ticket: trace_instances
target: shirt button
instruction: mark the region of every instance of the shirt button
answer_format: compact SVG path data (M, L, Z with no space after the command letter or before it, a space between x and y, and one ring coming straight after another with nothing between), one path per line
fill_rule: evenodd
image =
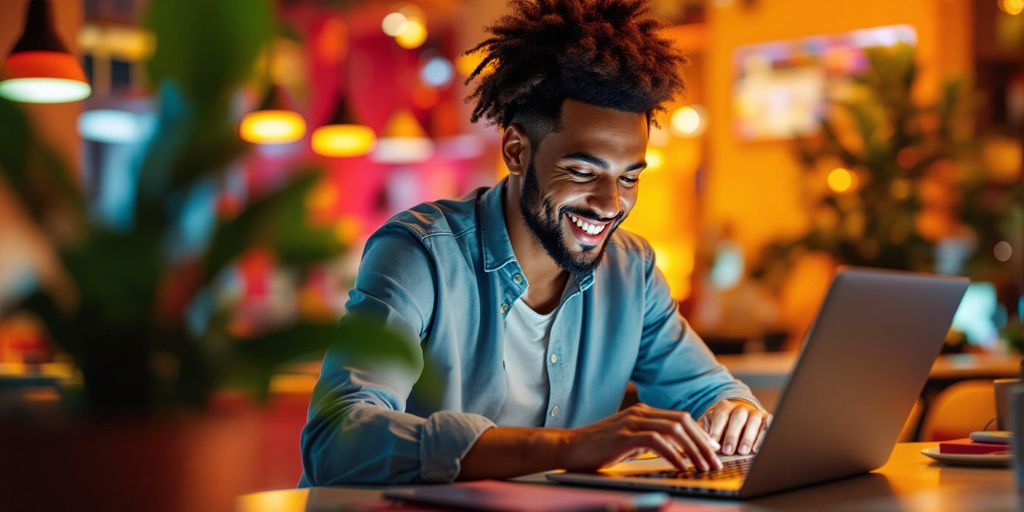
M506 313L509 311L509 307L507 303L504 303L500 305L500 309L501 313L505 314Z
M556 417L558 413L559 409L560 408L556 405L551 409L550 414L552 417Z
M551 364L556 364L558 360L558 356L555 354L551 354L549 360Z
M516 284L520 284L523 280L523 276L521 274L517 273L515 274L514 274L512 278L513 280Z

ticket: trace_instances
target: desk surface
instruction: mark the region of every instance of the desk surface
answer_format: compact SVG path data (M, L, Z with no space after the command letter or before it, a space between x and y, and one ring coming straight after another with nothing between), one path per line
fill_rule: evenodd
M937 357L932 367L929 378L933 380L954 380L974 378L990 378L1017 377L1019 369L1020 356L1015 354L989 353L966 353L962 354L944 354ZM717 356L718 361L728 368L735 376L753 387L765 388L780 387L786 382L796 362L797 352L772 352Z
M678 510L721 511L747 511L751 512L785 510L876 511L890 510L939 512L948 511L1009 511L1018 509L1019 499L1014 487L1012 468L980 468L945 466L934 462L919 453L924 447L933 447L936 443L907 443L896 445L887 464L870 474L768 496L746 502L677 498L675 504ZM325 487L309 489L291 489L247 494L238 499L238 510L243 512L339 510L343 505L369 502L380 498L384 488L358 488Z

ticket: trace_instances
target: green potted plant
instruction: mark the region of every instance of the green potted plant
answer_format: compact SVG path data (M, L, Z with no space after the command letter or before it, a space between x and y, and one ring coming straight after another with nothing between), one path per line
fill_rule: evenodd
M804 167L804 201L811 220L808 231L798 238L773 242L764 249L752 274L778 290L795 260L810 252L828 254L839 264L871 266L913 271L966 274L979 281L992 281L1000 292L999 300L1013 316L1017 314L1024 222L1024 187L1020 186L1019 168L996 172L991 158L984 157L1000 138L975 133L975 96L964 80L946 80L937 100L926 105L913 99L918 73L913 46L900 45L866 49L869 66L864 72L853 77L842 98L831 98L816 135L797 140L797 157ZM1013 140L1000 143L1013 149Z
M330 227L309 224L305 210L306 199L319 175L317 168L301 168L288 173L295 178L277 190L255 199L233 217L221 219L201 253L179 258L167 250L177 227L185 196L196 184L215 178L248 150L239 137L230 102L250 77L259 54L274 32L272 7L263 0L153 0L145 22L158 42L147 69L155 91L158 125L141 162L132 220L128 226L111 226L92 216L75 174L35 133L29 118L13 103L0 100L0 177L54 247L63 270L62 286L34 291L6 312L31 311L76 369L78 384L66 387L56 410L26 414L24 409L0 411L0 450L5 460L0 477L0 509L64 507L224 510L244 488L258 435L247 407L212 407L216 395L226 389L241 390L258 401L266 396L272 374L283 364L333 347L355 358L389 359L417 370L419 356L375 318L301 319L252 336L239 337L229 328L230 306L219 307L198 327L185 319L192 301L247 250L256 247L272 250L280 264L301 266L335 257L344 249Z

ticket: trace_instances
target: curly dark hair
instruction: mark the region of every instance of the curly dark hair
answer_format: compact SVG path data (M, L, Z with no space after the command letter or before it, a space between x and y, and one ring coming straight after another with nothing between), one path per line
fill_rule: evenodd
M470 117L473 123L483 118L504 128L515 122L522 125L535 145L542 136L558 128L561 106L569 98L595 105L630 112L646 113L649 120L685 87L681 72L685 58L673 48L672 43L656 33L662 24L648 16L647 0L511 0L512 14L503 16L486 30L491 36L465 53L482 52L484 58L465 82L478 81L467 102L477 100Z

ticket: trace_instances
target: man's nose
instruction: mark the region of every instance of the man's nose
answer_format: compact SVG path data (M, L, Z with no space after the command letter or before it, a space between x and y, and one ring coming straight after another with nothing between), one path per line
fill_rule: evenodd
M596 185L596 189L591 197L590 207L605 220L611 219L619 215L622 209L620 193L616 177L606 177L599 180Z

